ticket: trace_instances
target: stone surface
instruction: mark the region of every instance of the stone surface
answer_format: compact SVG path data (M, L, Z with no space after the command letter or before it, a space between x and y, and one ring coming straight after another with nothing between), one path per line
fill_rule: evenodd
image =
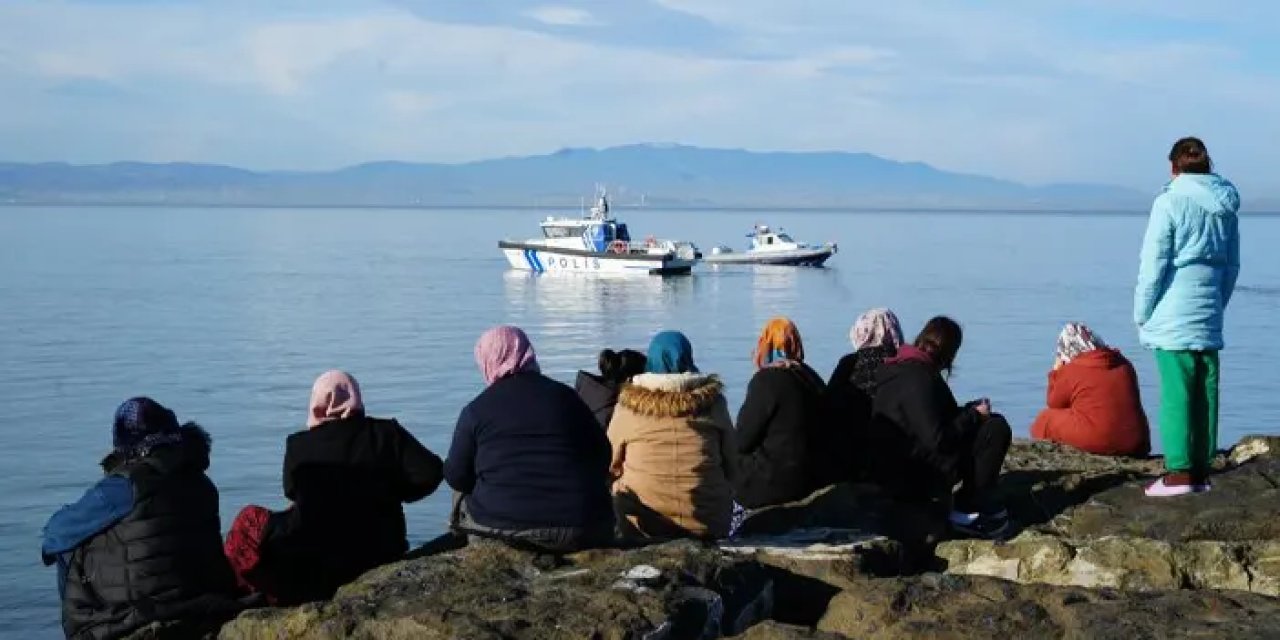
M840 634L816 630L806 626L784 624L772 621L767 621L750 628L741 635L733 636L733 640L844 640L847 636Z
M1004 481L1014 517L1027 530L1007 543L967 540L951 541L938 545L936 552L951 573L993 576L1023 582L1144 590L1163 589L1232 589L1280 596L1280 460L1276 437L1251 437L1219 459L1212 492L1171 499L1151 499L1143 496L1143 485L1160 471L1159 460L1126 460L1092 456L1044 443L1021 443L1013 449Z
M521 553L496 544L480 544L439 555L414 559L376 569L341 590L332 601L287 609L266 609L247 612L221 629L222 640L317 638L459 638L475 639L578 638L666 640L680 638L714 638L741 632L769 615L772 607L772 583L760 564L691 542L676 542L641 549L591 551L559 558Z
M1146 638L1228 638L1238 640L1280 637L1280 601L1246 593L1174 590L1148 593L1042 585L1026 585L985 577L927 574L916 577L866 580L860 587L837 593L817 626L819 630L862 639L1064 638L1098 640L1130 640Z

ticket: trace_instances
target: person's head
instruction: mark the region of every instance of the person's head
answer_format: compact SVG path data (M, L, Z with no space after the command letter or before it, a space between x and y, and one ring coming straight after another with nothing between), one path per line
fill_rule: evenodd
M677 331L664 331L655 335L651 341L648 349L646 367L646 372L661 374L690 373L697 373L698 369L694 362L692 345L685 335Z
M646 358L644 354L634 350L626 349L616 352L610 349L604 349L598 356L598 367L602 378L611 382L618 383L624 382L637 375L644 372L646 367Z
M775 317L766 323L759 336L756 347L753 353L753 362L758 369L775 362L784 361L803 362L805 355L802 339L795 324L785 317Z
M1175 176L1183 174L1208 174L1213 172L1213 163L1206 146L1198 137L1185 137L1175 142L1169 153L1168 159L1171 164L1171 173Z
M850 332L850 339L855 350L877 347L888 347L896 350L903 344L903 335L898 318L892 311L886 308L876 308L863 313L856 321Z
M175 414L157 402L147 397L134 397L123 402L116 410L113 423L113 455L125 460L146 457L154 448L181 443L182 438L180 425Z
M1066 324L1060 333L1056 345L1056 356L1059 363L1066 364L1081 354L1091 351L1108 348L1105 342L1083 323L1070 322Z
M313 384L308 411L307 427L313 428L327 422L363 415L364 410L359 383L349 374L339 370L330 370L320 375Z
M479 338L474 351L475 360L487 385L491 384L503 378L520 373L536 373L540 371L533 346L524 331L517 327L506 325L499 325L488 330Z
M950 318L943 316L937 316L927 322L913 343L916 348L929 355L941 370L948 371L952 369L959 350L962 344L963 336L960 325Z

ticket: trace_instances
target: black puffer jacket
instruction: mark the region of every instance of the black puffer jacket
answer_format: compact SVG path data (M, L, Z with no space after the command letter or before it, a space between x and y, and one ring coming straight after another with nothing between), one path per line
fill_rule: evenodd
M607 429L612 418L620 390L620 386L600 376L583 371L579 371L575 383L575 390L603 428Z
M749 383L746 398L739 412L736 425L736 436L739 454L739 471L735 484L736 501L745 507L756 508L793 501L804 497L814 489L816 448L809 445L824 422L823 396L825 385L820 376L806 364L798 363L788 366L771 366L759 370Z
M234 576L222 550L218 491L205 473L209 465L210 439L202 429L190 423L182 428L183 440L177 445L157 448L142 459L124 462L109 457L102 463L109 473L128 478L133 488L133 509L127 516L74 551L69 562L63 606L63 627L68 638L102 640L122 637L152 622L227 615L236 609Z
M983 420L975 409L959 406L936 365L920 358L886 363L877 374L877 389L873 404L871 439L873 472L878 482L907 499L925 499L948 494L956 478L959 462L966 453L964 447Z
M325 423L288 437L284 462L284 493L295 505L275 520L263 559L279 577L281 602L289 603L328 598L337 588L376 566L399 560L407 550L406 526L402 503L415 502L433 493L443 479L443 462L396 421L359 416Z

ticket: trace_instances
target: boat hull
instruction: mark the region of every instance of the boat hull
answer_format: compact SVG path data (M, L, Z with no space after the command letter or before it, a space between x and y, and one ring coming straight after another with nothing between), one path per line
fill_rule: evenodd
M821 267L838 250L833 246L812 249L806 249L786 251L755 252L707 254L703 257L703 261L709 264L730 265L765 265Z
M540 273L564 272L645 275L678 275L690 273L696 260L681 259L671 254L621 255L612 253L580 251L503 241L498 244L512 268Z

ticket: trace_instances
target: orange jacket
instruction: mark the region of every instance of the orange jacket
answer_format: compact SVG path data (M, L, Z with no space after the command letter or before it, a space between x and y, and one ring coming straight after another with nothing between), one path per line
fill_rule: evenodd
M1147 418L1142 406L1136 373L1132 365L1117 349L1099 349L1081 354L1067 364L1050 373L1047 397L1048 408L1039 415L1032 427L1032 437L1063 443L1091 453L1107 455L1146 456L1150 451L1150 438Z

